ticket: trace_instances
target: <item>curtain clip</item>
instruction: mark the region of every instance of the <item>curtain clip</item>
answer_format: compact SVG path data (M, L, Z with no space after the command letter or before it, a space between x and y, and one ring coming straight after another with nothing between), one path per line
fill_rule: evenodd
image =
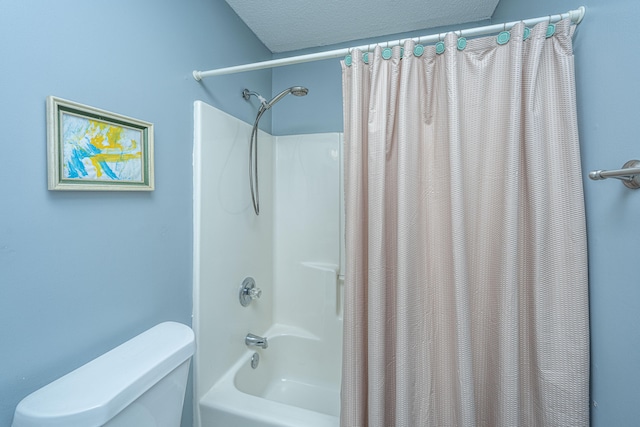
M386 42L386 47L383 49L381 54L383 59L387 60L392 58L392 50L389 46L389 41Z
M550 14L549 16L549 20L547 29L546 34L546 38L550 38L551 37L555 34L556 26L551 21L552 18Z
M438 36L438 40L439 40L436 44L436 54L440 55L440 54L444 53L445 49L445 44L442 40L442 33L439 33ZM445 35L446 37L446 32Z
M497 38L497 42L499 45L503 45L509 42L511 36L510 32L506 30L506 23L503 23L503 31L498 34Z
M345 64L348 68L349 67L352 65L352 48L351 47L347 49L347 54L344 59Z
M462 30L459 30L458 38L457 43L457 49L460 51L464 50L466 48L467 42L466 38L462 36Z

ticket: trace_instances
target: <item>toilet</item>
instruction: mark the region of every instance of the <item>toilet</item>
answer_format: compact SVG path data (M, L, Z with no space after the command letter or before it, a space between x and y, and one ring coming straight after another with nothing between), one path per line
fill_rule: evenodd
M95 426L122 427L179 427L181 419L190 361L195 349L194 334L188 326L174 322L165 322L155 326L68 374L34 392L23 399L16 408L12 427L91 427Z

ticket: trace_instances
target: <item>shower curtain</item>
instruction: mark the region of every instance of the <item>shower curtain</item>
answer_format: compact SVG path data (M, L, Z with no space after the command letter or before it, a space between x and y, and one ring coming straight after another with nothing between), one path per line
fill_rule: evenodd
M353 52L351 63L343 61L345 152L346 261L341 427L547 426L587 426L589 422L589 349L586 238L576 111L572 45L573 28L568 20L552 26L542 23L529 30L521 24L497 36L465 40L450 32L437 47L422 47L410 41L392 51L378 47L364 59L361 52Z

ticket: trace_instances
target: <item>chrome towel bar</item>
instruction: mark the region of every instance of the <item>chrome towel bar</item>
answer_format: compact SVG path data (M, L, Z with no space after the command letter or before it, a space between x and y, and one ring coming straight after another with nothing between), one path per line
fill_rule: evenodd
M600 180L608 178L615 178L621 180L625 186L632 189L636 189L640 188L640 160L630 160L623 165L622 169L614 170L598 170L589 172L589 177L593 180Z

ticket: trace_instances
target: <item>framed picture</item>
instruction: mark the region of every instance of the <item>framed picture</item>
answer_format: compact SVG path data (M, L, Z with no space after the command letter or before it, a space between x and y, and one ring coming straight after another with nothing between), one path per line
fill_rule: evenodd
M55 97L49 95L47 102L48 190L150 191L154 190L153 154L153 124Z

